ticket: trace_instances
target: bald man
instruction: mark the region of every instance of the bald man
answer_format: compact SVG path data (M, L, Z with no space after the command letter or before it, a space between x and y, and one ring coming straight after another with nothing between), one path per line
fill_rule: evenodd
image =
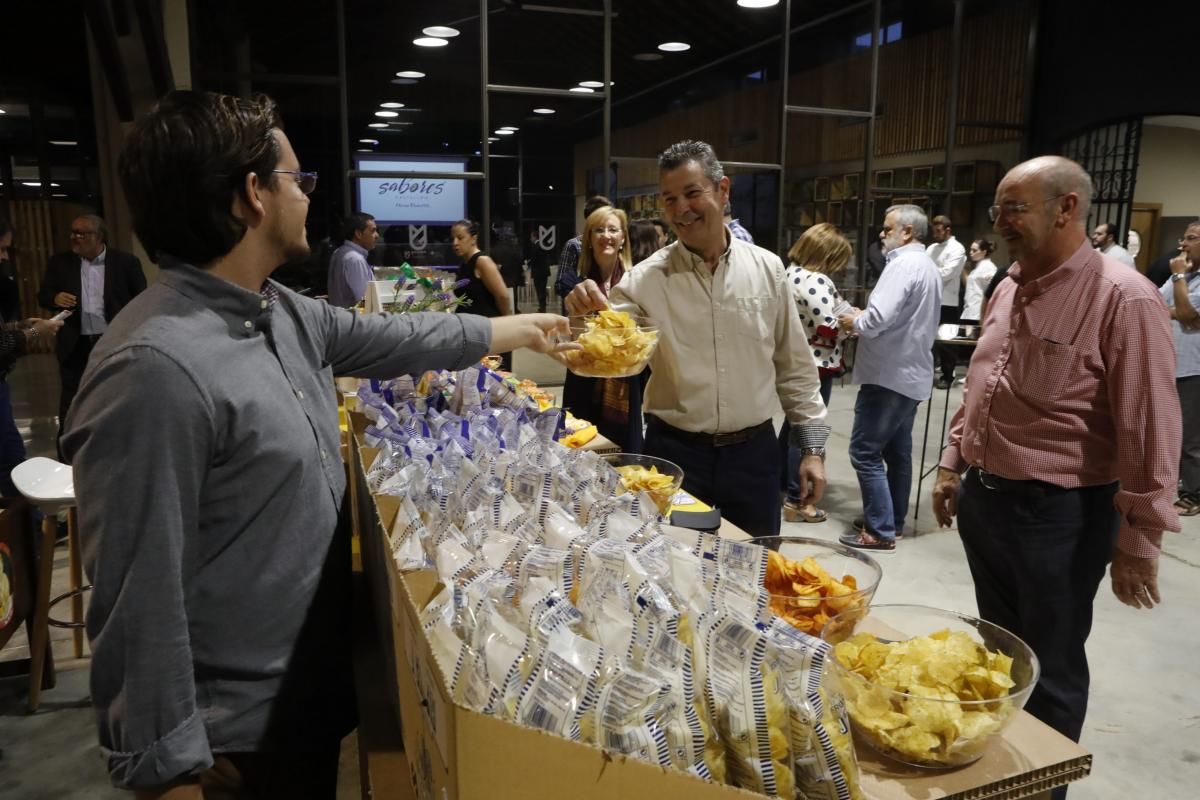
M1035 649L1044 671L1026 709L1065 735L1078 741L1086 709L1089 679L1084 646L1091 628L1093 598L1111 560L1112 590L1123 603L1139 609L1158 604L1157 565L1163 530L1180 530L1174 503L1182 425L1174 384L1175 357L1168 310L1155 288L1134 270L1092 248L1084 229L1093 192L1090 178L1077 163L1058 157L1042 157L1018 165L1001 181L989 214L1015 260L989 304L987 325L970 364L964 401L955 415L934 491L935 514L947 528L955 514L974 581L981 616L1016 633Z

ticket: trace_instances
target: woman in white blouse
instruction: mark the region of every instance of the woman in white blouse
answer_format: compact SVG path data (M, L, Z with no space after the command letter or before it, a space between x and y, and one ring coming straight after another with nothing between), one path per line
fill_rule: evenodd
M968 252L968 258L973 266L968 273L964 273L965 292L961 322L965 325L976 325L980 323L984 293L997 271L997 267L990 259L990 255L994 252L995 246L993 242L983 239L973 241Z
M822 223L807 229L789 251L788 282L807 335L820 376L820 393L827 407L830 401L833 378L843 372L842 346L848 335L840 330L837 321L839 315L853 309L835 287L832 276L844 269L852 257L852 248L844 236L832 224ZM788 447L789 425L785 420L780 436L781 451L786 451L784 519L790 522L824 522L827 514L811 504L801 505L798 471L801 454L798 448Z

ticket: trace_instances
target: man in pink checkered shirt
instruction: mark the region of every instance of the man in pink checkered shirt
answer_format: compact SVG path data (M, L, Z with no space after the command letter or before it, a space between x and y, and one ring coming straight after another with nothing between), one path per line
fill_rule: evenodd
M981 338L970 365L963 403L954 418L933 494L938 523L949 528L955 514L972 573L981 616L1018 634L1033 647L1043 667L1042 677L1026 709L1067 736L1078 741L1086 709L1089 676L1084 646L1091 627L1093 600L1110 560L1113 593L1126 605L1150 609L1158 602L1157 565L1163 530L1180 530L1174 501L1181 439L1181 417L1174 386L1175 355L1168 311L1156 289L1137 272L1091 248L1085 229L1092 193L1091 179L1078 164L1060 157L1041 157L1018 165L1000 182L990 214L996 232L1006 240L1014 263L989 304Z

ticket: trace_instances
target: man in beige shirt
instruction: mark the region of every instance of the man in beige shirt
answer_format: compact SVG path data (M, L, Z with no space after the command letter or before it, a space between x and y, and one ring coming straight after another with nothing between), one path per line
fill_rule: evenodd
M660 188L664 210L679 240L634 267L610 293L608 300L592 281L584 281L565 298L568 312L576 315L611 307L650 318L661 330L643 405L647 418L646 453L673 461L685 470L684 489L721 509L723 517L755 536L777 535L780 527L780 460L772 418L780 404L792 426L792 444L805 451L799 471L803 502L816 502L824 492L824 445L829 432L815 364L785 278L785 265L771 252L732 237L724 225L722 211L729 196L730 182L710 145L686 140L669 148L659 156Z

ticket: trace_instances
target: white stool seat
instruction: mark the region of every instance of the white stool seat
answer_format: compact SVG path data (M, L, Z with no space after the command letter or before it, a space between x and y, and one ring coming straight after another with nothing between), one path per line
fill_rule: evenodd
M28 501L46 511L51 511L75 505L72 467L49 458L36 457L27 460L16 466L11 473L12 480L15 486Z

